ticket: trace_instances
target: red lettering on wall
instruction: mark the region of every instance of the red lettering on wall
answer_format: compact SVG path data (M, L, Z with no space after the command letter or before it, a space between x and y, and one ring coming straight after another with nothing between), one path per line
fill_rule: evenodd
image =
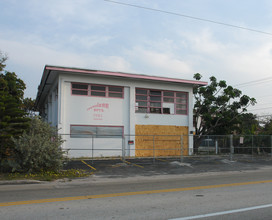
M87 108L87 111L89 111L93 110L93 119L96 120L103 120L103 114L105 111L105 110L109 109L109 103L97 103L96 105L90 106L91 107Z
M87 111L91 110L95 108L109 109L109 103L97 103L96 105L90 106L91 107L87 108Z

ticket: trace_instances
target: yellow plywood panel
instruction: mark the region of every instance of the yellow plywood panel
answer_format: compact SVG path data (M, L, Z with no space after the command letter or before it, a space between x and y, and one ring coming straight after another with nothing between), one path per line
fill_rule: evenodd
M156 125L135 125L135 132L136 135L135 140L135 156L140 157L166 156L173 156L188 155L188 126L178 126ZM182 148L182 153L181 151Z

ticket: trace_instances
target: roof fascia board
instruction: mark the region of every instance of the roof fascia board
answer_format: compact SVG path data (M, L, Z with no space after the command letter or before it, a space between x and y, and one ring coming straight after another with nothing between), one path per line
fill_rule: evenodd
M191 80L178 79L172 78L163 77L153 76L144 75L134 74L130 74L126 73L116 72L93 70L88 70L72 68L58 67L50 66L46 66L45 69L48 70L58 71L71 72L86 74L91 74L107 76L121 77L128 78L138 79L149 80L162 81L167 82L182 83L187 84L200 85L204 86L207 85L207 82Z
M35 105L34 103L35 108L39 108L39 106L41 99L42 93L43 95L44 87L46 86L47 80L51 72L51 70L49 70L45 67L47 66L45 66L42 77L40 84L38 88L37 96L36 98Z

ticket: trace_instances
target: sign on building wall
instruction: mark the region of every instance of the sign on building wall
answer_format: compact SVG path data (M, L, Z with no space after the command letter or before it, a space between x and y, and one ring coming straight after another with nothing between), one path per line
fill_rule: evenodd
M87 111L91 111L93 118L93 120L98 120L103 121L105 113L108 111L109 111L110 105L109 103L98 103L96 104L91 106L87 108Z

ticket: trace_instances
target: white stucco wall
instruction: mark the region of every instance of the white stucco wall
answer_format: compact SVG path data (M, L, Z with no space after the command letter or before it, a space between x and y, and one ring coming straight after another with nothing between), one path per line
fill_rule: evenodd
M45 102L44 107L45 105L45 113L46 115L45 120L53 126L56 127L58 127L58 105L59 107L58 103L59 99L57 98L59 97L58 92L58 82L56 81L49 91L46 99Z
M61 85L63 94L61 95L62 101L60 101L61 107L61 119L59 125L62 128L61 131L66 141L63 148L70 149L82 149L80 150L70 150L69 152L71 157L92 156L105 156L103 157L112 156L122 156L122 146L123 140L120 138L109 138L105 139L101 138L83 138L70 138L70 125L114 126L123 127L123 133L129 133L129 87L124 87L124 98L113 98L95 97L72 95L71 92L71 82L77 82L110 85L120 85L118 84L109 83L96 79L87 77L75 77L71 74L70 76L61 76ZM106 149L108 150L101 150Z
M129 80L117 78L87 76L75 74L60 74L59 77L57 98L54 105L50 109L55 111L54 121L58 122L59 133L61 133L66 141L63 146L66 149L83 149L81 150L70 150L69 152L71 157L92 156L122 156L122 147L126 148L126 154L129 155L129 148L135 148L127 144L129 140L134 140L135 128L136 124L166 125L189 126L189 132L193 130L193 111L192 86L181 86L180 84L168 83L149 82L140 80ZM175 115L149 114L147 118L145 113L135 113L135 88L140 88L188 92L188 115ZM126 137L124 141L117 138L101 139L81 138L70 138L70 125L88 125L111 126L123 126L125 135L132 135ZM71 95L71 82L85 83L106 85L119 86L124 86L124 99L82 96ZM96 150L92 151L91 148L98 149L116 149L109 151ZM94 107L100 104L106 104L108 108ZM193 148L192 137L189 140L189 148ZM51 112L50 118L54 117ZM101 109L104 111L98 110L94 109ZM133 151L131 156L133 156Z

